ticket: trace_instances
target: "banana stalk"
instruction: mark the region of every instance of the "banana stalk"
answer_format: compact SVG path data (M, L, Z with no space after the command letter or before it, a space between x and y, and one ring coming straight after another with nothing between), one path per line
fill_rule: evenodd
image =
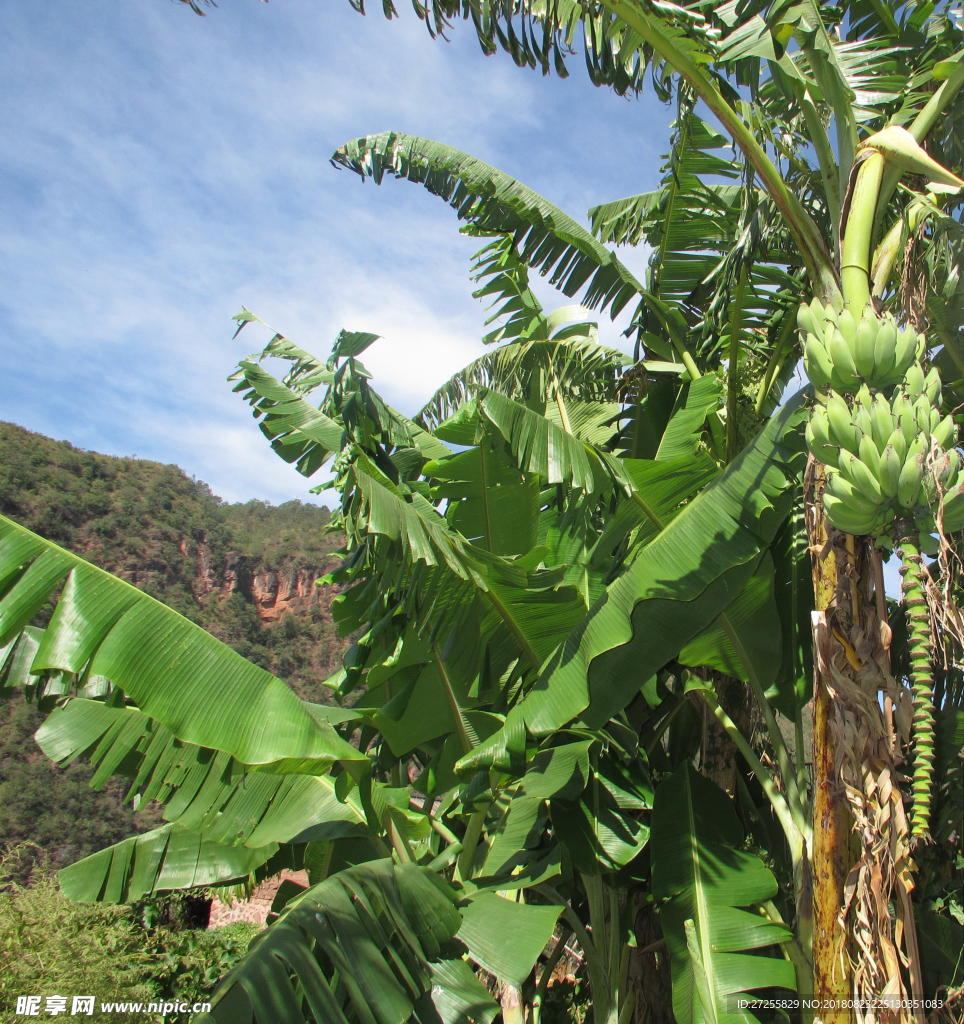
M908 643L911 681L914 708L913 719L912 797L911 834L919 839L927 836L931 809L934 748L933 674L931 664L933 645L930 615L925 594L924 572L921 553L918 547L916 530L907 528L900 545L902 585L901 589L908 620Z

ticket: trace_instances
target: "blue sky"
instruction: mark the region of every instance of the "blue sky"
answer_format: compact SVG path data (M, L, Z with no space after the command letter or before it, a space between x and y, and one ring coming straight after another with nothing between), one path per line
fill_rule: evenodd
M274 456L225 378L238 360L268 339L250 326L233 342L230 318L243 304L301 345L323 354L340 327L382 334L366 359L385 398L412 413L445 378L479 353L484 307L470 296L469 257L478 244L459 236L453 211L419 187L393 180L378 188L328 164L333 149L353 137L390 128L447 142L510 172L578 218L592 205L655 187L673 113L650 93L631 101L590 85L578 55L565 81L518 69L505 54L484 58L469 27L459 24L448 43L432 40L406 4L392 24L375 11L363 19L343 0L224 0L203 19L171 0L38 0L0 7L0 101L4 130L0 138L0 332L5 380L0 418L95 451L175 462L229 500L307 498L310 484ZM604 340L624 346L615 327L602 324ZM625 261L640 270L645 255L631 251Z

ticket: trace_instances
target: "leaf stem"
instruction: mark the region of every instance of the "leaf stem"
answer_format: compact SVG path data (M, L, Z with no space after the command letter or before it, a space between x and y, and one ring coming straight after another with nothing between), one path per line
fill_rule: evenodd
M473 873L475 854L489 808L492 804L488 801L484 806L473 812L466 827L466 831L462 841L462 851L459 857L457 867L459 877L463 882L471 879Z
M789 306L785 311L780 323L779 333L770 358L764 378L760 386L755 407L755 411L758 416L762 415L765 404L774 380L779 373L784 363L787 349L787 342L792 338L796 320L796 314Z
M803 999L812 996L813 982L811 965L796 939L791 936L779 945L793 966L797 983L797 995ZM761 905L768 916L774 922L782 925L786 924L778 909L770 900Z
M531 1006L531 1024L539 1024L541 1009L552 973L561 957L565 951L568 934L572 934L571 929L565 924L561 933L556 940L556 945L542 969L542 971Z
M683 77L709 108L755 168L766 190L783 216L800 249L801 254L816 293L836 307L841 301L839 281L833 262L816 225L795 195L790 191L779 172L742 118L729 105L709 77L697 63L679 49L661 29L657 18L646 13L628 0L602 0L603 5L623 21L647 43L678 73Z
M693 381L699 379L702 375L682 336L662 307L663 303L650 293L646 292L641 295L643 300L660 321L680 359Z
M432 651L437 670L441 679L464 754L468 754L478 743L478 739L473 743L469 733L470 726L465 720L460 706L456 697L436 643L432 642Z
M610 1014L612 1000L608 991L608 977L604 960L593 937L590 936L579 917L568 902L551 886L544 882L531 887L545 897L554 905L563 907L563 916L572 929L585 957L589 969L593 995L593 1006L594 1020L599 1024L606 1022Z
M767 700L755 668L736 632L725 613L720 613L718 618L746 672L748 681L762 713L770 740L775 750L788 801L794 813L794 818L804 823L800 829L803 835L806 828L800 796L797 790L796 775L792 767L787 747L774 717L772 708Z
M839 178L839 168L828 137L819 114L805 87L800 83L798 100L807 128L807 133L817 155L823 181L829 216L832 227L835 251L839 251L840 238L841 196L841 184Z
M739 352L747 281L746 264L741 267L734 301L730 313L730 331L727 388L726 455L726 463L730 463L736 455L737 441L736 419L737 415L738 379Z
M805 824L803 828L792 811L786 798L779 792L770 775L742 733L718 702L714 695L707 690L699 689L699 694L721 724L758 779L782 827L789 846L794 866L798 863L802 855Z

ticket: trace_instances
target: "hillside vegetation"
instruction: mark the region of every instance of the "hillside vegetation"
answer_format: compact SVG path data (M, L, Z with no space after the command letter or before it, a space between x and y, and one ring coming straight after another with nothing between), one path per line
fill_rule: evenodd
M8 423L0 423L0 513L142 588L208 630L237 651L287 681L302 698L325 703L329 692L323 682L335 672L347 642L338 637L330 617L331 593L314 585L318 576L338 564L339 538L325 532L331 517L326 507L294 501L277 506L255 500L236 505L224 502L178 467L136 458L118 458L85 451ZM58 770L31 740L41 718L34 707L15 700L0 709L0 843L34 842L60 866L155 824L160 820L150 808L134 814L122 801L122 790L112 781L99 793L88 788L91 771L81 763Z

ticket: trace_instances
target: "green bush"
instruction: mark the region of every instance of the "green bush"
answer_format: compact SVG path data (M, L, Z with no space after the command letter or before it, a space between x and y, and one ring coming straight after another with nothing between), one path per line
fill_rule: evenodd
M18 996L93 995L98 999L149 1002L155 990L151 977L151 958L145 946L144 933L135 922L129 908L73 903L62 896L52 875L35 876L31 885L20 885L9 877L11 862L5 859L1 870L8 873L0 892L0 1004L12 1020ZM145 1020L145 1015L117 1015L112 1020Z
M150 925L158 916L150 904L135 907L76 903L62 895L52 872L35 869L28 884L20 884L24 863L34 864L32 851L19 846L0 858L0 1020L13 1020L18 995L68 996L68 1011L73 995L93 995L98 1000L144 1003L177 1001L191 1004L208 1000L219 979L243 956L260 926L242 922L209 931ZM106 1019L116 1022L162 1021L160 1015L115 1013ZM164 1024L186 1024L189 1015L167 1016Z

